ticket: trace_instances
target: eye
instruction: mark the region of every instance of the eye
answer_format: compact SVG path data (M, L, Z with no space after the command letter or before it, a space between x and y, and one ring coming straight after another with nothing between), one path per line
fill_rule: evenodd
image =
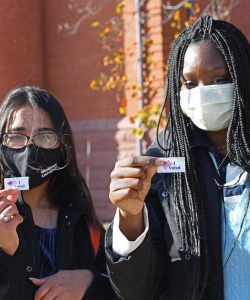
M5 133L3 136L2 140L2 144L11 148L21 148L25 146L27 142L28 138L27 136L21 134L11 133Z
M182 86L186 89L192 89L196 87L197 85L198 84L194 81L190 80L183 80L182 82Z
M41 132L33 137L33 140L36 145L43 148L51 148L55 147L58 142L58 137L56 133L54 132Z
M222 77L217 77L219 78L215 78L212 82L211 84L220 84L229 83L230 81L230 79Z

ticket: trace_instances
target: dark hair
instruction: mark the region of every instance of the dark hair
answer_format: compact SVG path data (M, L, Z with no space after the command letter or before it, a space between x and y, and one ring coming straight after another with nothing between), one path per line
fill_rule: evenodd
M208 16L202 16L191 26L184 30L173 44L169 56L167 82L165 93L165 105L168 100L170 103L170 112L167 126L165 132L165 144L160 147L165 150L167 155L175 157L182 156L186 158L186 173L177 173L170 177L170 182L171 190L176 192L173 197L175 202L177 223L181 236L183 249L198 257L201 257L200 223L202 212L202 198L199 188L199 181L197 167L195 163L195 156L191 149L191 139L194 126L190 119L183 114L180 105L181 76L183 71L184 58L186 51L190 44L203 41L213 43L225 60L226 65L229 71L235 89L234 96L234 103L231 121L227 133L227 156L246 171L250 172L250 69L250 51L249 44L246 38L240 30L230 23L222 20L215 20ZM188 299L198 299L201 295L199 284L203 283L203 289L206 282L206 278L199 274L199 264L193 267L193 275L192 290ZM157 133L158 144L160 144L159 139Z
M0 134L4 133L9 122L11 122L15 112L21 107L25 105L30 105L34 111L34 123L36 120L36 116L37 108L40 108L48 114L53 125L55 131L58 135L60 140L60 144L59 148L63 158L64 164L63 168L55 173L50 179L48 187L48 193L55 206L67 206L69 197L75 201L74 205L79 209L84 211L86 213L87 221L99 228L100 224L97 219L90 193L84 179L79 170L77 164L76 153L71 129L69 123L62 107L56 99L48 91L35 87L21 87L11 90L6 96L0 108Z

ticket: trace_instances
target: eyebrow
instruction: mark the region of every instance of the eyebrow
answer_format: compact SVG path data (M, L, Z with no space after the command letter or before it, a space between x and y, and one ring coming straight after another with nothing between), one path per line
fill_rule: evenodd
M26 128L24 127L12 127L14 128L10 128L9 131L12 132L21 132L26 130ZM53 128L43 127L41 128L37 128L36 130L37 132L50 131L54 131Z
M205 72L205 74L216 71L223 71L225 73L230 74L229 71L226 66L218 66L214 68L212 68L207 70L207 72ZM186 73L182 72L181 76L184 80L184 77L182 76L186 76L193 75L193 73L187 72ZM185 70L183 67L183 71Z

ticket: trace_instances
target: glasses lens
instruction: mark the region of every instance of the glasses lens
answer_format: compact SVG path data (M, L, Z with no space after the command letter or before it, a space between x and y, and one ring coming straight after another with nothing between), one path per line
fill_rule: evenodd
M36 146L44 148L53 148L57 145L58 141L58 137L56 133L52 132L48 132L46 133L42 133L38 134L33 137L33 142Z
M10 134L4 134L3 137L3 142L2 140L3 145L4 145L11 148L16 148L16 149L24 147L27 143L28 138L25 135L13 133L8 133Z

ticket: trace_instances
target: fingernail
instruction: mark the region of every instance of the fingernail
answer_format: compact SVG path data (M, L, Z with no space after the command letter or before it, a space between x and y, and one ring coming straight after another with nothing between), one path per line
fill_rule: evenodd
M164 163L164 161L160 159L157 159L155 162L156 165L158 166L162 166Z
M147 160L147 164L150 165L155 165L156 162L155 158L150 158Z

